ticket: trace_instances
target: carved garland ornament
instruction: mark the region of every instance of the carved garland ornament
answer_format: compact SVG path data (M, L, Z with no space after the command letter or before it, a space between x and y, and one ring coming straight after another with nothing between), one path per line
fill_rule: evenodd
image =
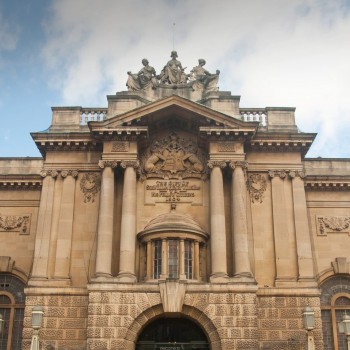
M317 223L319 231L319 235L326 236L328 231L329 232L339 232L350 233L349 231L350 223L350 216L317 216Z
M164 178L175 179L196 178L200 178L204 179L207 175L206 160L204 153L198 148L192 140L178 136L176 132L172 132L170 135L162 139L153 140L150 146L143 155L141 159L140 176L141 179L152 178Z
M15 215L1 215L0 213L0 231L19 231L21 235L22 234L29 234L30 220L30 215L25 215L21 216Z
M100 191L101 183L100 177L97 174L93 173L87 173L85 174L84 174L80 182L80 188L84 196L84 202L94 202L96 194Z
M252 174L248 176L247 184L250 196L252 203L256 202L254 201L259 201L261 204L263 200L264 192L265 192L267 187L267 183L266 179L263 175L259 174Z

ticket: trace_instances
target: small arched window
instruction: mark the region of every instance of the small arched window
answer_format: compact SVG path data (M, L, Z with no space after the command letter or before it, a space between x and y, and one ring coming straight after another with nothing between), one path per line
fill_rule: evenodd
M2 333L0 336L0 350L20 350L22 347L22 339L23 323L25 303L25 299L24 290L25 284L17 278L11 275L0 275L0 314L2 314L4 321L4 325Z
M321 287L322 293L321 300L322 323L324 346L324 350L347 350L347 338L345 334L340 334L338 328L338 323L342 321L344 313L350 314L350 278L346 276L338 276L330 279L323 283Z

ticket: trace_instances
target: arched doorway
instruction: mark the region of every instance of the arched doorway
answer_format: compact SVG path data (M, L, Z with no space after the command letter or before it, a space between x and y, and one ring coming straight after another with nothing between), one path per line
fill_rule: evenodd
M200 327L188 319L184 318L169 318L163 317L156 320L147 326L145 328L140 335L136 345L136 350L209 350L210 347L206 336Z

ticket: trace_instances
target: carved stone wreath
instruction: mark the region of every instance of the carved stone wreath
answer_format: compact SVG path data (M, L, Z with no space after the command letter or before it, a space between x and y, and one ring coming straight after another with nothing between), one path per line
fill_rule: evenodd
M80 182L80 188L84 196L84 202L91 202L93 203L95 199L95 195L99 192L101 184L100 176L94 173L87 173L85 174L84 174Z
M264 193L266 190L267 186L267 182L264 176L260 174L252 174L248 176L247 185L252 203L256 202L254 201L258 201L262 203Z
M174 179L197 178L206 179L208 172L206 157L203 151L200 150L192 139L179 137L175 131L163 139L154 139L141 158L141 166L139 170L140 174L140 179L144 180L148 178L164 178Z

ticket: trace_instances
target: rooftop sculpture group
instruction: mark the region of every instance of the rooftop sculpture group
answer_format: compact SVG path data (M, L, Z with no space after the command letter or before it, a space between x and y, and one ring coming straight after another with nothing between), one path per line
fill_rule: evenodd
M157 75L155 69L149 65L148 59L142 59L143 68L137 73L128 72L128 79L126 84L129 90L143 90L151 87L151 88L155 89L158 87L183 85L191 87L194 90L199 90L214 91L218 90L217 84L218 82L220 71L218 70L213 75L203 67L206 62L203 58L198 60L198 65L191 70L189 74L184 73L186 68L183 68L181 63L177 58L178 56L176 51L171 51L171 60L169 60L162 70L159 75Z

